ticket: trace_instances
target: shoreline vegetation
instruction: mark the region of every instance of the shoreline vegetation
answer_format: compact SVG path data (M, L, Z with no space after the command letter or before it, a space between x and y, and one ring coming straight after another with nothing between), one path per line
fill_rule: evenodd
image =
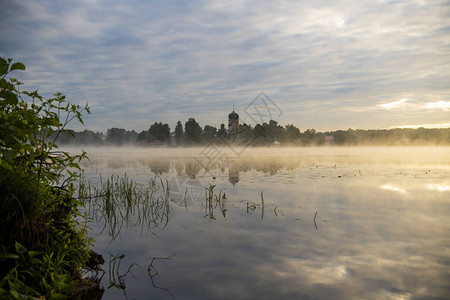
M80 175L79 163L87 157L85 152L79 155L72 155L59 149L56 143L61 134L68 133L67 125L75 119L83 124L83 113L90 113L87 105L83 107L65 102L65 96L57 92L53 98L46 99L39 95L37 91L24 91L19 88L23 84L14 78L6 78L10 73L17 70L25 70L25 64L7 59L0 58L0 231L0 299L73 299L100 298L102 293L97 276L85 276L91 272L95 272L105 260L91 249L92 241L87 234L89 228L86 220L79 209L84 204L75 197L75 185Z
M111 145L120 146L186 147L213 144L217 145L240 144L257 147L272 146L288 147L321 146L446 146L450 145L450 128L421 128L413 129L409 128L379 129L367 130L353 129L324 132L317 132L313 129L308 129L302 132L293 125L280 126L277 121L272 120L268 123L258 124L254 127L246 125L240 125L238 129L228 134L223 124L220 129L207 125L202 127L191 117L185 124L184 128L179 120L174 132L170 131L169 125L155 122L150 128L139 133L121 128L112 128L107 130L106 134L89 130L64 132L60 137L60 144L74 146L78 145L97 146L107 146Z

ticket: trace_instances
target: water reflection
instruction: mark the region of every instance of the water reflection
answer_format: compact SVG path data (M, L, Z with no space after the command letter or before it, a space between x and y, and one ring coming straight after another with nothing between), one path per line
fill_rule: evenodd
M239 178L240 168L235 164L231 164L229 167L228 174L229 182L234 185L238 183L239 182Z
M450 191L450 187L449 185L437 184L430 184L429 183L428 188L433 191L446 192Z
M123 223L121 230L112 241L106 230L96 237L95 247L101 252L125 253L123 265L130 265L135 261L140 267L133 268L133 277L127 276L127 297L135 299L171 299L171 294L178 299L353 299L428 298L445 299L450 293L450 261L448 233L450 229L449 176L450 168L449 159L435 152L420 159L423 149L408 149L407 153L398 148L376 149L388 157L385 162L373 157L375 150L359 149L328 149L328 155L314 147L306 156L304 148L296 154L286 155L283 149L268 154L252 153L244 155L229 165L220 165L206 170L191 156L153 155L149 158L133 154L134 160L127 155L114 157L114 166L123 163L119 169L109 168L105 154L90 158L95 168L86 165L86 176L121 172L144 185L164 165L163 177L167 178L168 196L163 203L169 207L168 221L163 230L153 230L156 235L143 233L137 220L141 219L138 209L129 211L130 222ZM151 277L147 267L151 265L155 257L168 257L176 252L176 259L158 262L157 268L164 276ZM105 299L115 299L123 295L109 288L105 293ZM101 221L92 225L96 234L102 231ZM128 216L125 208L116 218ZM213 193L209 194L210 186L214 186ZM448 148L435 151L448 152Z
M380 188L384 190L387 190L397 192L404 194L408 193L407 192L406 190L398 187L394 185L389 184L385 184L380 187Z
M166 292L172 299L175 299L174 295L170 292L170 287L162 287L155 283L156 279L156 278L159 274L158 270L156 268L155 263L158 259L158 261L163 260L170 260L177 256L173 254L171 255L163 258L159 257L154 257L151 262L147 270L149 276L153 287L157 289L159 289Z
M259 172L273 176L283 171L294 170L301 165L302 160L288 157L273 157L261 160L260 158L252 156L235 159L231 163L221 162L206 168L194 157L168 157L158 158L148 157L150 158L132 160L129 158L121 159L116 157L110 160L106 160L106 165L103 157L91 156L91 161L81 165L86 169L92 168L93 163L97 167L104 166L113 172L117 170L124 172L142 174L146 166L152 174L161 175L174 175L182 177L186 176L191 179L199 177L201 178L214 179L217 177L222 177L227 173L229 182L234 186L240 181L240 173Z
M171 167L171 164L169 160L155 160L150 162L149 161L148 165L151 171L157 175L162 175L160 174L168 173Z

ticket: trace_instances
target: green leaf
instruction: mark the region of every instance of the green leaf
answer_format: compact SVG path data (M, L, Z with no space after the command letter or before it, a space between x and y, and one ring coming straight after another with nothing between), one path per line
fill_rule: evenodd
M47 282L45 278L42 278L42 283L44 287L46 290L47 291L51 291L53 289L52 285L51 285Z
M8 63L4 59L0 57L0 76L4 75L8 70Z
M70 276L66 274L60 275L55 274L54 283L58 291L63 292L63 293L72 291L72 286L70 283Z
M16 241L15 244L15 248L17 252L21 254L25 254L27 251L27 250L23 245Z
M27 300L28 298L27 296L17 292L16 290L10 290L10 292L14 299L22 299Z
M41 254L43 253L40 251L30 251L29 250L28 255L32 258Z
M19 256L15 254L9 253L4 253L0 254L0 261L1 261L5 260L9 258L13 258L15 259L19 258Z
M8 290L4 289L5 288L0 288L0 296L3 300L4 297L5 299L8 294Z
M25 70L26 68L24 64L20 62L16 62L12 64L10 68L10 71L17 70Z

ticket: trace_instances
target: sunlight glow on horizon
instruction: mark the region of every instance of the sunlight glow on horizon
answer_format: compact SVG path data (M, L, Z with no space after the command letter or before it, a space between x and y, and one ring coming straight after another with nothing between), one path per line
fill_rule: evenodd
M423 124L409 125L405 125L393 126L388 129L396 129L394 128L405 129L407 128L411 129L424 128L430 129L435 128L450 128L450 123L444 123L440 124Z

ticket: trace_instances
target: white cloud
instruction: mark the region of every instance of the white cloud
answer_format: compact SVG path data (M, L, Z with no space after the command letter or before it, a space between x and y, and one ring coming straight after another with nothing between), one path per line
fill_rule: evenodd
M403 104L407 102L410 99L403 99L393 102L382 104L378 104L377 106L382 108L384 109L388 109L388 110L397 108L403 106Z
M434 109L441 109L445 111L446 111L450 110L450 101L438 101L436 102L431 102L426 104L425 107L425 108Z

